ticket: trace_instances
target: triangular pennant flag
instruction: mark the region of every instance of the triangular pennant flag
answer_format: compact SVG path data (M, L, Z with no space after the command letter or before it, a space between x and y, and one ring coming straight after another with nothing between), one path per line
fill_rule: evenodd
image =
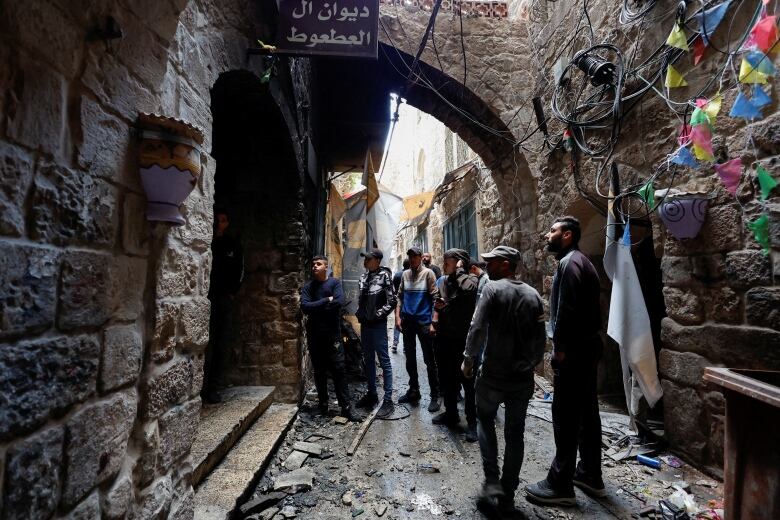
M673 28L666 41L666 45L687 51L689 50L687 43L687 39L685 33L679 24L680 23L675 23Z
M771 104L772 101L769 95L758 85L754 85L752 91L751 102L755 107L760 108L767 105Z
M651 180L646 183L637 192L639 196L643 199L651 211L655 208L655 191Z
M708 117L711 123L714 123L716 118L720 111L722 104L722 96L719 91L714 98L709 100L702 108Z
M769 221L768 216L764 214L752 222L747 222L746 225L752 232L756 241L761 245L765 256L769 253L770 246L769 231Z
M774 46L778 38L778 30L776 24L776 16L766 16L757 23L753 28L750 35L751 41L761 50L766 53Z
M773 64L771 58L762 52L757 50L754 50L747 53L744 57L753 68L759 72L768 76L773 76L776 72Z
M694 16L694 18L698 23L699 31L705 44L707 46L712 35L721 22L727 11L732 0L727 0L720 4Z
M697 107L693 112L691 116L690 124L693 126L705 125L709 127L711 123L710 119L705 110L701 108Z
M674 155L671 160L672 163L677 164L682 166L686 166L694 169L698 169L699 165L691 153L686 147L682 146Z
M761 200L766 200L769 196L771 192L778 184L772 176L760 165L759 165L756 170L758 180L762 195L761 196Z
M730 117L737 118L742 118L750 121L751 120L761 119L763 116L760 110L740 91L729 114Z
M687 86L688 84L684 77L670 64L667 69L667 73L665 83L666 88L675 88Z
M697 160L710 162L714 160L714 156L711 144L707 145L698 145L694 144L692 147L694 154Z
M747 59L743 58L741 62L738 81L742 83L755 84L757 83L762 84L767 84L767 75L762 73L757 70L749 63Z
M737 158L720 164L715 164L714 167L725 187L733 195L735 195L742 175L742 164L741 159Z
M697 125L692 128L691 133L691 140L695 145L707 147L711 150L711 146L712 134L709 126L705 125Z
M691 125L687 124L680 125L679 131L678 142L680 146L687 145L690 141Z
M693 60L694 66L698 64L702 59L706 50L707 45L701 36L698 36L693 43Z

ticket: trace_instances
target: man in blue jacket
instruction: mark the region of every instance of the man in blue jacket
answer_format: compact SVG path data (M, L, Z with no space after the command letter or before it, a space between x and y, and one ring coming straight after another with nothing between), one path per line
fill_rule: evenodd
M341 341L340 314L344 299L341 281L337 278L328 276L328 259L324 256L315 256L312 261L312 280L306 283L301 292L301 310L308 318L306 323L308 346L314 372L314 376L319 402L319 410L323 415L327 415L329 401L327 379L329 371L332 377L339 405L341 409L341 415L351 420L356 420L351 406L348 385L345 372L344 349Z

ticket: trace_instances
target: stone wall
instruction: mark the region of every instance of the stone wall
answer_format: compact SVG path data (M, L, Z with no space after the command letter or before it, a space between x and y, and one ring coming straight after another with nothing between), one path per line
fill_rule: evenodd
M204 346L208 342L210 249L215 160L210 156L212 124L209 91L221 72L245 67L261 75L260 62L246 61L244 51L257 37L268 38L262 22L269 7L242 0L213 2L206 0L105 1L34 0L0 3L0 337L0 515L1 519L90 518L193 518L188 454L198 422ZM187 224L177 229L144 220L145 199L139 177L134 127L139 111L181 118L203 129L206 136L201 161L203 174L182 209ZM280 61L277 100L286 106L290 127L306 130L297 113L294 96L306 89L305 61ZM110 18L121 28L122 38L112 38ZM304 162L296 134L297 156Z

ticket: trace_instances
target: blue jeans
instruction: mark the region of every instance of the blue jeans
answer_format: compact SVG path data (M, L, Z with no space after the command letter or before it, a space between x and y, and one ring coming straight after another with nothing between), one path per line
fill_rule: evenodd
M493 484L500 482L506 494L512 496L519 485L519 477L524 455L524 434L526 413L529 401L533 393L534 385L533 372L529 371L527 376L519 377L510 384L500 384L478 376L475 384L476 404L478 423L478 437L486 483ZM498 465L498 449L495 425L495 420L499 405L505 403L505 449L503 467L500 476Z
M399 341L399 338L401 334L401 329L397 327L394 326L393 335L393 346L397 346Z
M383 323L380 327L373 327L361 326L361 340L363 351L366 374L368 382L367 387L370 394L377 395L376 380L376 363L375 359L378 358L382 370L384 382L384 400L392 400L392 368L388 350L388 340L386 327Z

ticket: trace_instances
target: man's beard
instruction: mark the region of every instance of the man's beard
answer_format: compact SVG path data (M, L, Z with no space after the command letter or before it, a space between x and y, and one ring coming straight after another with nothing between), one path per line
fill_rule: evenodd
M560 241L556 240L557 241L548 241L547 246L546 246L548 251L553 253L557 253L561 251L562 247Z

